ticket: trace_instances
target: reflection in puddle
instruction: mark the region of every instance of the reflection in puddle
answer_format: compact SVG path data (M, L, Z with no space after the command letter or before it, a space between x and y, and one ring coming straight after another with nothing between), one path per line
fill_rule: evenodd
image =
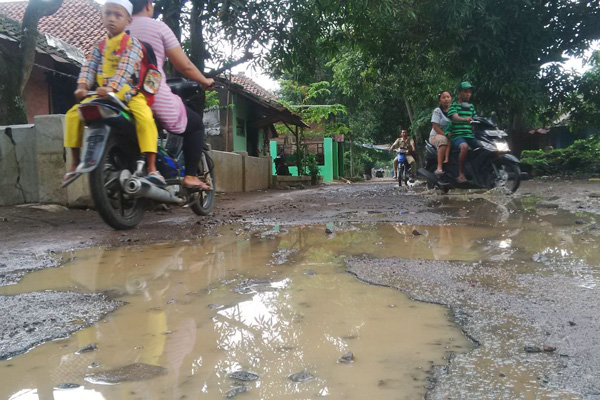
M323 396L340 399L387 399L393 396L409 399L422 397L425 392L427 373L433 365L444 365L449 352L464 352L472 347L448 316L446 308L411 301L398 291L363 284L344 271L343 256L372 252L376 241L384 254L431 255L429 238L411 245L412 233L403 234L403 227L369 225L356 227L330 225L335 234L327 234L323 226L271 230L267 235L243 230L224 230L221 236L183 244L169 244L150 247L127 247L108 250L94 249L78 252L66 266L30 274L18 285L0 288L1 295L49 289L89 292L105 291L127 304L91 327L75 333L71 337L44 344L25 354L0 362L0 397L13 399L82 398L211 398L218 399L244 391L239 398L256 399L312 398ZM238 370L259 375L257 380L242 381L229 375ZM354 354L354 363L337 362L348 351ZM153 366L165 367L167 372L147 375ZM77 352L92 343L97 347L95 351ZM428 228L430 238L436 228Z
M355 399L421 398L425 392L427 372L434 365L444 365L449 352L463 353L472 348L441 307L413 302L397 291L366 285L344 272L343 258L363 254L378 258L463 261L484 271L490 261L497 269L509 264L513 269L506 277L557 274L572 277L581 288L596 288L600 278L597 234L591 222L574 228L574 216L561 212L545 213L538 210L479 201L453 201L438 205L456 225L438 226L413 226L398 224L330 224L324 226L223 230L220 236L189 243L79 251L65 267L31 273L18 285L0 288L0 295L49 289L88 292L105 291L128 304L92 326L69 337L42 345L25 354L0 363L0 397L13 399L62 398L110 399L117 398L221 398L239 391L242 399L316 398ZM530 374L530 365L507 361L498 375L496 354L507 354L504 341L476 349L476 362L462 364L459 373L467 387L476 376L498 390L511 388L516 393L532 393L536 378ZM116 385L97 385L85 380L85 376L134 364L166 367L167 373L140 382L135 375ZM500 292L518 291L518 279L487 279L482 274L478 282ZM237 380L229 375L237 370L259 375L257 380ZM492 328L510 338L515 321ZM310 374L314 379L295 383L288 377L297 373ZM355 356L353 364L337 361L350 351ZM75 353L93 342L97 351ZM75 383L72 389L55 389L58 384ZM508 340L510 348L519 348Z

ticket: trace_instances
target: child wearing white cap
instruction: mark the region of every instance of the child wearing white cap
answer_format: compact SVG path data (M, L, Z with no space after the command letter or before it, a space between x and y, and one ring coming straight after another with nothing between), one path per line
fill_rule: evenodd
M146 154L148 179L158 184L165 184L164 179L156 169L156 157L158 133L151 109L148 105L145 96L135 90L134 78L140 76L140 64L143 58L142 47L137 39L125 34L125 28L131 21L132 5L129 0L107 0L102 8L102 22L107 31L107 37L95 46L82 67L77 83L78 87L74 94L77 100L90 101L92 97L87 98L87 92L97 85L96 93L101 97L105 97L113 91L123 102L129 97L128 106L136 120L136 131L140 151ZM77 112L78 104L67 112L65 119L65 147L71 148L72 156L72 162L63 178L63 185L76 178L75 170L80 161L80 148L82 144L83 130L83 124Z

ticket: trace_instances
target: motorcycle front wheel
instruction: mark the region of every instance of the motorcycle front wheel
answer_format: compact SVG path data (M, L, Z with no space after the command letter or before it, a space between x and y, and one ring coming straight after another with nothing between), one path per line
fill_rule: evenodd
M199 164L198 171L198 177L210 186L213 189L209 191L202 191L195 193L190 205L190 207L195 214L202 216L209 215L214 206L215 200L215 193L216 183L214 173L214 163L206 151L204 151Z
M398 165L397 172L397 178L399 186L401 187L405 177L406 172L405 171L405 166L403 165Z
M138 225L144 215L143 198L130 198L123 192L119 180L120 172L124 169L135 170L135 158L131 156L132 153L120 147L113 136L108 140L103 154L96 168L89 175L90 192L96 208L102 219L111 227L118 230L131 229Z
M493 184L494 188L503 188L507 191L514 193L519 188L521 181L521 174L520 167L515 163L504 159L500 159L493 163L495 178Z

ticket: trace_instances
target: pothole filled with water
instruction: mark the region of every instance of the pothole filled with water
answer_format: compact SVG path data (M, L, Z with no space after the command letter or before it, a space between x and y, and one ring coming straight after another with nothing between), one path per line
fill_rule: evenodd
M0 397L14 399L53 398L203 398L292 399L321 397L352 399L419 398L426 392L428 373L434 365L446 365L451 352L466 352L473 346L463 335L446 308L412 301L397 290L367 285L345 272L343 257L372 252L380 240L394 233L397 238L400 227L368 225L360 227L337 226L328 234L324 226L262 229L254 232L240 228L223 230L220 235L195 242L109 249L91 249L78 252L61 268L44 270L26 276L18 285L0 288L0 294L6 295L47 290L79 292L107 292L110 297L128 303L92 326L74 333L67 338L52 341L0 363ZM391 242L386 247L389 254L397 253L395 243Z
M216 236L183 243L86 250L64 256L64 267L31 273L17 285L0 288L0 296L48 290L82 293L107 293L111 298L128 303L91 326L0 363L0 397L12 399L66 398L88 399L137 398L200 398L293 399L326 397L336 399L411 399L423 397L432 384L432 367L447 365L450 354L456 354L446 381L435 387L456 398L570 398L548 387L550 376L570 354L577 354L577 340L561 334L556 326L573 322L573 330L585 327L587 308L574 323L573 309L582 309L595 295L600 278L599 228L593 216L477 199L443 200L433 205L446 216L447 226L413 226L400 223L340 223L315 226L226 227ZM346 272L346 261L357 256L395 273L411 261L410 274L391 274L384 283L427 295L441 294L439 302L457 298L478 317L467 316L483 344L477 348L465 338L446 307L412 301L397 290L365 284ZM554 353L532 355L524 351L524 344L543 345L536 342L541 325L548 340L559 347ZM558 315L547 320L530 317L551 313Z

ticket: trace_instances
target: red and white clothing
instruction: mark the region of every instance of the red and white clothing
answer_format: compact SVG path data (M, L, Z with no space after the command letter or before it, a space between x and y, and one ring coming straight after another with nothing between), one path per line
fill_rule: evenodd
M184 103L180 97L172 93L166 82L166 76L163 68L166 57L166 51L180 46L180 44L170 28L164 22L143 16L132 16L132 22L127 28L132 36L151 45L156 56L157 62L157 66L162 75L159 91L154 97L154 103L151 108L162 127L173 133L183 133L186 129L188 120Z

